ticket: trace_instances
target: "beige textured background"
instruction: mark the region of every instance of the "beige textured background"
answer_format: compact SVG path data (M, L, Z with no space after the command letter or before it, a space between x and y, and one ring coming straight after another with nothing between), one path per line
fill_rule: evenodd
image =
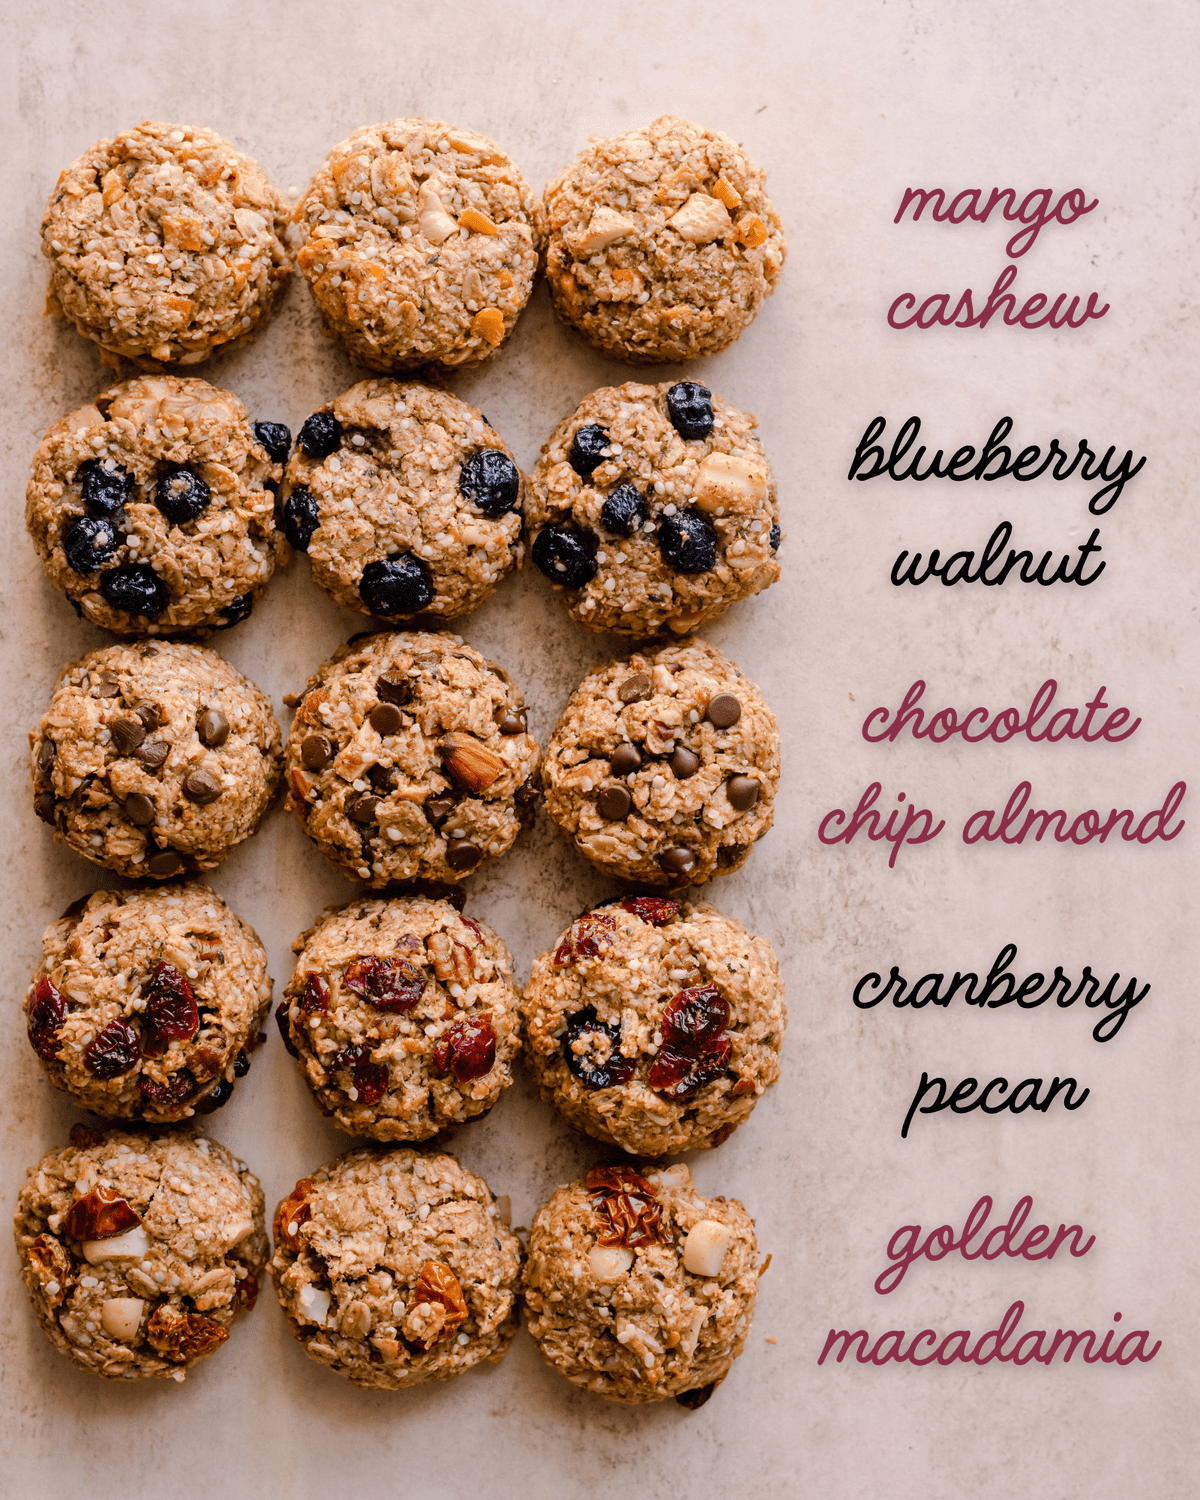
M42 579L20 524L25 468L44 428L107 382L92 349L40 315L45 280L36 231L56 171L94 139L148 116L212 125L255 155L281 186L303 186L329 146L362 122L414 113L456 120L495 136L539 186L595 132L610 133L673 110L726 130L765 165L792 245L780 292L733 350L689 370L759 417L785 506L784 582L709 632L764 688L784 731L785 793L773 836L710 895L775 943L789 973L791 1018L783 1080L734 1139L692 1164L703 1189L744 1199L774 1260L744 1358L705 1409L620 1409L578 1392L542 1366L524 1333L502 1366L401 1395L359 1392L301 1357L268 1293L225 1351L178 1387L116 1388L73 1371L39 1334L9 1258L1 1355L6 1491L116 1497L195 1493L585 1496L1094 1497L1194 1495L1198 1320L1196 1281L1195 827L1167 847L968 849L955 838L964 817L1028 778L1045 805L1150 807L1193 769L1197 526L1193 515L1198 21L1187 0L1033 6L929 0L778 3L356 3L342 6L64 0L40 13L6 0L0 63L7 128L0 194L7 315L2 427L6 829L1 1203L11 1207L25 1167L63 1139L76 1113L42 1081L17 1011L43 926L102 875L52 842L29 808L24 742L62 662L99 643ZM1108 572L1093 588L892 589L886 571L899 548L980 546L1001 518L1037 550L1073 548L1090 530L1082 484L847 485L852 445L876 412L895 425L916 411L935 445L978 444L1005 413L1019 442L1090 439L1150 458L1101 527ZM1102 293L1112 312L1080 332L888 331L883 313L900 291L989 287L1005 263L1000 227L893 227L899 195L909 185L1085 188L1101 207L1074 228L1051 227L1020 264L1019 289ZM920 1370L814 1364L829 1326L985 1331L1019 1295L1030 1327L1149 1327L1165 1346L1150 1366ZM1153 987L1115 1042L1097 1047L1080 1012L853 1011L849 990L863 971L985 967L1010 939L1027 968L1134 972ZM1125 746L867 747L857 733L864 712L926 677L931 705L1017 704L1052 674L1064 703L1084 703L1101 683L1145 720ZM540 288L503 357L461 383L530 465L550 427L590 389L625 377L555 324ZM887 1300L870 1290L897 1225L960 1219L985 1191L1003 1212L1028 1191L1037 1216L1083 1222L1098 1243L1079 1263L919 1266ZM348 1142L316 1115L275 1035L211 1130L256 1167L271 1202ZM509 583L462 631L522 682L543 741L566 694L605 645L574 630L533 571ZM289 972L291 938L324 903L350 894L281 813L214 874L213 884L267 940L278 991ZM291 428L356 376L320 335L306 290L295 285L266 336L201 372ZM542 823L524 847L472 883L469 907L506 935L523 974L572 914L607 891ZM518 1224L592 1158L520 1084L452 1148L513 1201ZM359 622L312 587L302 557L219 648L279 700ZM906 1143L898 1129L921 1070L959 1076L1075 1074L1093 1095L1077 1114L921 1119ZM879 847L819 848L815 823L875 779L938 810L948 830L888 871Z

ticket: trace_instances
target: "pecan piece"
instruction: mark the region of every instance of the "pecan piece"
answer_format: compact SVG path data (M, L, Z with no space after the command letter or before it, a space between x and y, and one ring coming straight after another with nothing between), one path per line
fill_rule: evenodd
M206 1354L228 1338L228 1331L221 1324L199 1313L184 1313L164 1303L157 1308L149 1319L146 1337L153 1348L166 1359L179 1363L185 1363Z
M421 1340L426 1348L455 1332L467 1317L467 1308L460 1284L449 1266L440 1262L426 1261L422 1267L413 1295L413 1301L409 1310L409 1318L419 1311L422 1304L429 1304L432 1309L441 1309L444 1315L434 1321L441 1327L430 1327L430 1336Z
M125 1198L120 1196L111 1188L98 1186L76 1200L67 1212L62 1222L62 1230L70 1239L83 1242L112 1238L140 1225L142 1220Z
M51 1306L59 1306L63 1301L69 1286L73 1281L70 1259L59 1242L51 1237L43 1234L37 1237L26 1253L30 1266L44 1296Z
M433 970L436 978L443 983L455 982L466 987L471 984L474 973L473 951L442 929L429 935L426 941L426 947L431 957Z
M596 1240L599 1245L619 1245L633 1248L644 1245L667 1242L668 1234L663 1218L663 1208L649 1182L632 1168L596 1166L587 1173L586 1188L592 1195L592 1205L602 1224Z
M453 779L471 792L484 792L506 769L505 762L499 755L469 735L461 733L450 733L443 738L438 747L446 769Z
M273 1226L273 1234L277 1243L282 1243L295 1254L299 1254L301 1247L297 1231L311 1216L310 1194L314 1187L313 1180L305 1178L298 1182L292 1192L279 1204Z

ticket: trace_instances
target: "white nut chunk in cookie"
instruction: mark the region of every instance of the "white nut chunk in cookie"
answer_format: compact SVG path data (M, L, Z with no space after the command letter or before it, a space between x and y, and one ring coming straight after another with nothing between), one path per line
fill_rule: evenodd
M493 1106L513 1080L511 1064L520 1048L519 991L513 981L513 959L501 939L486 925L461 915L450 901L417 896L383 900L365 900L329 909L292 944L299 957L276 1016L286 1045L296 1058L317 1106L347 1132L380 1140L427 1140L445 1127L479 1117Z
M256 934L208 886L192 883L140 890L100 891L73 904L42 936L42 958L24 1002L28 1039L52 1083L70 1093L82 1107L106 1118L166 1123L216 1110L232 1096L235 1080L245 1075L269 1010L271 991L265 951ZM100 1246L101 1253L112 1255L118 1240Z
M276 1211L271 1275L290 1327L308 1355L361 1387L400 1389L432 1380L450 1379L482 1361L498 1361L507 1350L517 1326L517 1294L522 1254L519 1240L504 1223L488 1184L447 1155L376 1149L348 1153L301 1180Z
M740 869L754 844L771 826L779 777L779 733L776 721L757 688L730 659L703 641L694 638L683 644L648 649L589 673L569 700L548 744L542 771L546 810L585 858L602 871L645 886L676 888Z
M753 1220L737 1200L705 1199L696 1190L687 1166L678 1165L668 1170L639 1172L630 1167L594 1167L583 1181L560 1188L535 1217L530 1234L524 1284L529 1330L544 1360L574 1384L613 1400L640 1404L674 1397L693 1409L707 1400L742 1350L752 1321L760 1271ZM695 1270L686 1250L702 1223L722 1232L726 1247L717 1270Z
M773 291L787 251L779 219L765 191L765 175L729 137L675 116L662 116L646 127L609 138L597 138L546 188L536 224L546 243L547 275L556 314L602 351L634 363L681 361L718 352L738 337Z
M113 386L51 427L36 452L26 494L26 525L49 581L62 591L82 617L119 635L204 634L244 620L288 550L273 511L291 437L286 427L273 422L252 423L240 399L196 377L145 376Z
M389 621L423 615L452 619L477 608L523 557L521 509L522 478L509 449L476 409L447 393L423 385L382 379L361 382L308 418L300 430L282 496L281 523L290 545L308 553L315 581L338 603Z
M525 512L533 562L550 582L572 618L588 629L644 638L666 629L681 635L721 616L734 603L764 590L779 579L780 511L774 476L753 430L758 422L695 381L680 381L655 386L632 382L594 391L553 432L528 480Z
M779 967L771 945L707 903L690 904L660 896L640 896L613 902L577 918L553 948L535 959L522 1002L528 1059L541 1093L575 1128L637 1156L655 1157L719 1145L748 1117L766 1088L776 1081L787 1018Z
M415 632L356 637L319 668L300 695L286 748L287 804L324 855L348 877L375 886L418 880L455 883L502 855L532 821L537 797L538 743L527 733L523 698L504 671L452 634Z
M96 650L59 672L49 709L30 738L35 812L80 856L123 875L161 880L212 868L255 830L270 804L282 767L281 732L266 695L212 650L182 643L145 641Z
M19 1196L14 1228L23 1277L40 1324L52 1343L79 1368L113 1379L167 1378L182 1381L188 1368L224 1343L237 1314L254 1306L267 1257L263 1195L256 1177L221 1145L189 1128L135 1134L75 1125L70 1146L51 1152L31 1169Z
M511 332L530 295L538 261L534 196L512 161L487 137L438 121L403 119L361 128L333 149L296 207L288 241L298 245L297 260L321 312L325 331L357 362L379 371L404 371L431 364L448 370L475 365L494 356Z
M195 365L218 348L249 337L269 313L291 270L283 240L289 207L255 162L212 130L149 121L110 139L100 140L61 173L43 217L41 248L50 265L49 309L68 318L83 336L98 344L104 361L117 369L124 358L145 367Z

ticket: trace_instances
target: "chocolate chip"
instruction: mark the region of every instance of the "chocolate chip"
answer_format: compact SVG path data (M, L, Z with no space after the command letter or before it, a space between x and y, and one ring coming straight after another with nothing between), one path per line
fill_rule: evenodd
M705 717L717 728L727 728L737 723L741 715L741 704L739 699L732 694L724 693L716 696L708 703Z
M154 823L156 814L155 806L152 800L143 794L135 792L129 795L124 801L124 813L128 821L140 827L147 827Z
M197 728L200 740L207 748L216 748L226 743L230 730L229 719L218 709L210 708L201 713L197 721Z
M611 775L622 777L626 777L639 769L642 764L642 755L636 745L627 742L617 747L610 760Z
M376 706L369 715L369 721L371 725L382 738L393 735L402 727L403 719L399 709L394 703L384 702Z
M423 807L424 812L427 819L433 827L438 828L447 819L456 805L455 798L447 796L428 798Z
M677 746L669 761L670 768L678 780L690 779L700 768L700 757L684 746Z
M94 676L93 681L100 698L111 698L120 695L120 686L117 677L111 671L102 671Z
M154 704L147 700L142 700L134 705L133 712L140 720L147 731L154 729L162 722L158 707Z
M466 840L449 840L446 852L446 862L453 870L467 870L473 868L482 857L482 851L474 844Z
M313 734L305 738L301 745L301 758L303 766L310 771L319 771L328 763L333 753L333 747L329 739L322 735Z
M120 756L128 756L142 744L146 735L145 727L139 719L131 717L121 717L112 722L109 727L112 743Z
M348 808L350 816L356 823L365 824L375 821L379 798L368 793L364 793L356 798Z
M636 673L620 683L617 689L617 695L622 703L628 704L648 698L651 694L652 686L650 675L644 673Z
M695 869L696 861L694 853L685 847L677 846L668 849L659 857L658 862L663 871L674 878L690 875Z
M736 775L729 778L726 784L726 795L731 806L738 811L746 811L756 805L760 791L760 782L755 778L740 775Z
M399 775L396 768L377 764L371 766L368 773L372 786L377 793L386 794L394 790L399 784Z
M596 805L600 816L609 821L623 821L628 815L632 806L632 797L625 787L608 787L601 790L596 799Z
M738 844L720 845L717 854L718 865L726 868L738 863L745 853L748 846Z
M163 850L156 853L146 861L146 868L149 873L157 877L167 877L178 873L184 868L184 863L180 856L173 851Z
M149 770L153 771L159 769L169 756L171 747L168 742L159 740L145 742L134 750L133 755Z
M37 816L43 821L53 826L55 822L55 799L53 793L49 791L44 791L37 794L34 799L34 809Z
M223 794L224 785L211 773L201 768L188 773L183 782L183 794L191 801L199 805L207 805L215 801Z
M517 788L514 794L514 802L517 810L519 823L522 829L526 831L533 826L540 793L539 782L536 773Z
M53 765L56 755L56 745L54 741L48 738L41 741L38 748L36 761L38 770L46 773Z
M412 687L408 678L399 672L393 671L380 675L376 680L376 690L380 699L385 702L400 705L408 703L412 697Z
M494 721L502 735L510 736L525 732L526 728L524 712L518 713L501 706L494 714Z

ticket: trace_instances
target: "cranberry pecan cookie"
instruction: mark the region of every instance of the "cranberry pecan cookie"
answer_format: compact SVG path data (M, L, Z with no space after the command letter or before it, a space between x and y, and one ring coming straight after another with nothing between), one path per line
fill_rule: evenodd
M136 1134L74 1126L70 1146L51 1152L32 1168L19 1196L14 1228L23 1277L41 1326L55 1346L80 1368L113 1379L167 1378L182 1381L188 1368L224 1343L237 1313L254 1307L268 1251L263 1218L263 1195L257 1179L220 1144L189 1129Z
M276 1210L271 1274L289 1325L307 1354L362 1387L401 1389L428 1381L451 1379L483 1360L497 1361L505 1354L517 1327L516 1297L522 1256L520 1242L504 1222L487 1184L449 1156L396 1149L350 1152L302 1179Z
M629 1167L594 1167L584 1180L559 1189L534 1217L523 1284L531 1334L544 1360L576 1385L622 1403L645 1403L673 1397L693 1409L706 1401L742 1350L752 1321L760 1274L754 1222L739 1201L700 1196L685 1165L638 1172Z

